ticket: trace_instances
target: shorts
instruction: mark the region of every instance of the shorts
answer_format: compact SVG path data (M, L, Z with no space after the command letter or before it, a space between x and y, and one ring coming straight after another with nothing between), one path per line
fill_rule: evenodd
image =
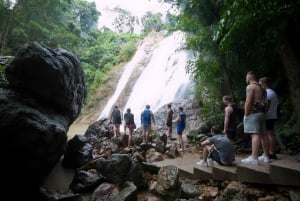
M172 120L169 121L169 119L166 124L168 126L166 127L171 127L172 125Z
M209 150L209 154L208 157L215 161L220 165L224 165L221 161L219 154L219 153L216 149L212 148Z
M266 130L274 130L274 126L276 121L278 120L276 119L267 119L266 122Z
M244 133L252 134L261 133L265 133L266 129L266 115L267 114L259 112L261 113L251 113L247 116L244 116L243 122L244 126Z
M133 132L134 128L134 125L127 124L126 123L125 128L127 128L131 131L129 132Z
M143 132L145 133L149 133L151 128L151 124L146 124L144 125L143 126Z
M182 135L184 130L183 128L177 128L177 133L178 135Z

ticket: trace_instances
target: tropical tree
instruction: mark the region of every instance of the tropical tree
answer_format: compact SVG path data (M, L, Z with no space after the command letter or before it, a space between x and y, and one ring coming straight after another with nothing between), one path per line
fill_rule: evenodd
M115 11L120 14L115 18L113 22L113 26L114 25L116 30L120 33L128 32L133 33L136 20L136 19L129 11L122 9L118 7L114 8L114 12Z
M300 98L299 90L300 82L297 78L300 74L299 57L299 32L300 28L299 15L300 2L295 0L261 1L227 0L229 1L209 0L164 0L175 3L183 10L178 27L188 32L187 42L188 48L198 51L199 57L195 66L190 69L195 75L200 85L205 85L208 90L201 90L201 97L210 97L216 101L220 97L217 95L208 96L215 93L218 88L223 93L228 93L233 95L237 101L243 101L245 94L245 76L248 70L255 70L259 76L270 76L274 81L274 87L281 98L281 111L282 119L286 124L280 132L290 136L294 136L299 145L300 139L300 107L298 103Z
M161 31L164 27L164 22L163 24L161 17L162 19L162 15L163 14L159 13L154 14L149 11L148 11L141 19L143 27L143 31L146 33L148 33L152 31L157 31L155 32Z

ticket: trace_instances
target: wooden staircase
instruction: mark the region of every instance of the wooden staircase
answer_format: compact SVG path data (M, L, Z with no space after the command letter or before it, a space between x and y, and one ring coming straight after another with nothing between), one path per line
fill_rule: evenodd
M258 165L245 165L240 163L240 160L246 156L240 155L236 156L236 163L232 166L221 166L214 162L214 165L211 167L203 167L196 165L196 162L200 160L199 158L199 154L193 153L185 153L180 156L174 159L166 159L162 161L156 162L154 164L160 167L169 165L173 165L179 168L179 172L180 176L189 178L193 179L206 180L212 179L217 180L227 180L244 182L249 183L255 183L272 184L288 186L300 186L300 162L297 162L293 157L285 155L277 154L278 160L272 160L272 163L261 163Z

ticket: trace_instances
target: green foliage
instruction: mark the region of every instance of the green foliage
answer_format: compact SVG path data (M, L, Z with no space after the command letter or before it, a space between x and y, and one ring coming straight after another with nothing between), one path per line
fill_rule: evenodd
M172 15L172 14L168 12L166 16L166 28L169 32L170 31L178 30L178 20L179 22L178 16Z
M8 84L7 80L5 76L5 69L8 64L13 60L13 57L12 56L9 56L5 57L1 57L0 60L1 58L0 63L0 88L3 87L7 86Z
M154 31L158 32L165 28L165 26L161 19L162 15L161 13L153 14L152 13L148 11L142 18L141 20L144 28L143 31L146 33L150 33L148 32Z
M300 152L300 146L299 148L300 140L300 133L298 128L298 130L288 125L284 125L280 131L280 135L286 146L292 153L292 154L296 154ZM299 126L297 127L299 128Z
M114 20L113 24L118 32L120 33L127 32L133 33L134 27L134 26L136 19L129 11L122 9L118 7L117 6L114 10L119 13L119 16Z
M70 1L50 0L19 0L14 7L10 7L8 1L0 1L0 54L7 55L14 55L16 50L25 43L31 41L36 41L43 45L52 48L63 48L73 53L79 57L85 75L85 79L88 90L88 103L95 99L95 92L99 85L104 83L107 78L107 74L113 66L131 59L136 50L136 41L138 38L136 35L129 33L118 34L108 29L101 31L97 30L98 18L100 14L96 9L96 3L79 0ZM133 20L128 12L124 11L119 15L127 19ZM3 67L1 67L1 77L3 77Z
M220 97L225 93L229 93L233 96L236 103L242 103L245 99L245 76L248 71L252 70L256 72L258 77L267 76L273 80L273 87L280 97L280 118L282 123L290 121L292 104L290 100L289 94L286 89L289 88L286 75L285 67L278 52L279 48L279 42L278 31L282 22L291 23L288 38L295 37L293 48L299 49L299 37L295 35L299 29L300 5L299 1L287 1L283 0L273 1L255 1L233 0L224 1L216 0L207 1L205 0L166 0L164 1L172 2L181 8L183 12L179 17L178 27L187 32L187 48L198 52L198 59L195 65L189 65L188 69L194 76L198 83L197 90L197 98L202 104L202 115L205 120L215 123L222 122L222 115L224 111L220 110ZM295 144L291 147L299 147L299 138L294 126L283 126L282 133L289 141L291 136L295 137ZM223 89L224 85L228 87Z

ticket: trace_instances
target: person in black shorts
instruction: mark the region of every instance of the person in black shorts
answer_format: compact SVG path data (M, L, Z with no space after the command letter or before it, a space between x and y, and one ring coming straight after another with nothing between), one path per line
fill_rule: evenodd
M237 123L237 119L238 115L237 112L238 108L237 107L232 101L232 97L228 95L224 95L222 100L223 100L224 105L226 106L225 109L224 126L223 133L227 135L228 138L232 141L236 140L235 139Z
M121 112L117 105L115 105L113 109L111 114L110 121L114 126L114 137L116 137L120 136L120 126L122 122L122 117Z
M167 110L165 120L167 128L168 139L169 138L173 137L172 136L172 123L173 115L173 111L171 107L171 104L168 104L167 106Z

